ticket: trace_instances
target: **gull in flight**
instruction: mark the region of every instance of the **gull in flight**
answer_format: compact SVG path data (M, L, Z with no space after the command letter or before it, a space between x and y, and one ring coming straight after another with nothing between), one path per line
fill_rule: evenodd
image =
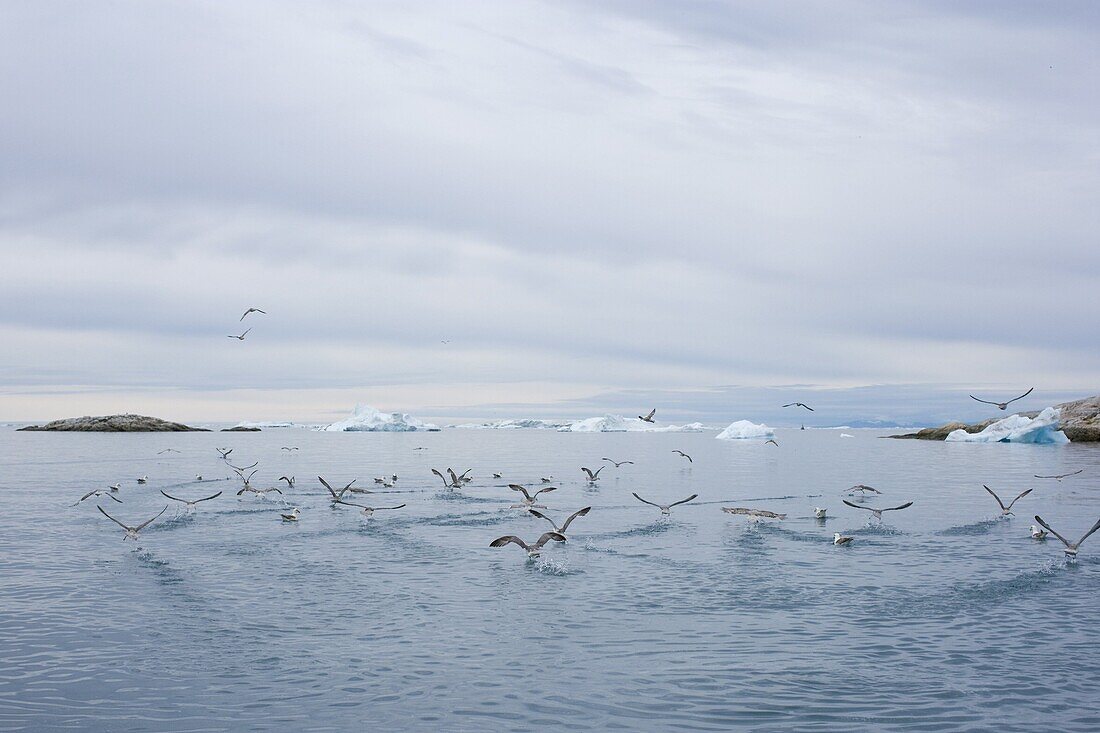
M235 471L239 472L250 469L254 468L258 465L258 461L248 466L240 467L234 466L236 465L229 464L229 467Z
M545 487L538 490L532 495L527 488L517 484L509 484L509 488L514 491L521 492L525 497L522 504L513 505L511 508L528 508L530 507L545 508L545 506L535 502L539 494L549 492L555 491L557 487Z
M169 448L159 451L158 451L157 455L161 455L167 453L180 453L180 451L175 449Z
M1082 473L1085 469L1080 469L1073 472L1063 474L1055 475L1034 475L1035 478L1046 479L1054 479L1060 482L1064 478Z
M532 545L530 545L520 538L513 535L505 536L498 538L491 542L489 546L493 548L498 548L513 543L527 551L529 558L534 558L539 556L543 546L549 541L565 542L567 537L557 532L546 532Z
M285 447L285 446L281 448L281 450L288 451L296 451L300 449L297 447Z
M1032 387L1025 393L1019 396L1004 402L994 402L981 399L969 394L971 398L981 403L993 405L1002 411L1006 410L1008 405L1029 395L1033 391L1034 387Z
M357 479L350 482L338 491L332 488L332 486L322 477L318 476L318 479L331 495L331 499L333 503L338 503L344 494L351 491L353 484L357 482ZM354 493L371 493L367 490L361 489Z
M679 450L674 450L671 452L678 454L682 457L688 459L689 463L693 463L692 457L689 455Z
M785 408L792 407L801 407L806 409L810 411L814 411L814 409L806 404L801 402L795 402L789 403L781 406Z
M251 490L251 486L250 481L258 470L254 470L246 477L242 469L234 469L240 479L242 480L244 488L241 490ZM237 493L240 495L241 491Z
M758 521L764 518L781 520L786 518L787 514L772 512L767 510L737 507L722 507L722 511L730 514L747 516L750 521Z
M140 484L146 484L148 481L149 476L145 475L144 476L137 479L137 483Z
M119 503L123 503L122 501L113 495L109 489L93 489L81 497L73 506L77 505L89 498L95 496L95 497L104 496Z
M850 544L854 538L850 536L845 536L838 532L834 533L833 544L838 546Z
M251 331L251 327L239 335L227 335L228 338L236 339L240 341L245 340L246 335Z
M403 508L407 505L405 504L387 507L371 507L366 505L343 501L341 500L336 500L336 504L351 506L360 508L364 516L371 518L376 510L391 510Z
M253 307L249 307L244 313L239 320L242 321L250 314L256 312L266 315L266 311Z
M644 416L639 415L637 418L648 423L653 423L655 422L654 418L655 414L655 408L648 413L648 415Z
M773 439L768 439L765 443L765 444L769 444L769 443L774 445L779 448L779 445L777 441Z
M294 476L289 477L285 476L281 476L278 480L282 480L287 482L288 488L293 488L295 484L295 480L296 480Z
M117 524L124 529L126 533L123 539L131 539L136 541L140 531L162 515L168 509L167 505L154 517L136 526L131 526L124 524L110 515L101 507L97 505L97 509L106 517Z
M1029 529L1031 538L1037 540L1044 540L1048 534L1046 530L1041 529L1035 525L1031 525Z
M846 490L850 494L857 491L861 492L865 496L868 492L876 494L882 494L882 492L875 488L867 485L857 484Z
M612 459L605 457L601 460L607 461L613 464L616 469L620 467L625 464L634 465L634 462L629 460L621 461L615 461Z
M1032 489L1029 488L1021 493L1016 497L1006 506L997 494L987 486L983 485L983 487L997 502L1001 509L1002 516L1006 516L1013 515L1012 506L1021 498L1031 493Z
M294 507L290 513L281 513L280 516L284 522L297 522L300 514L300 510L298 507Z
M185 504L188 511L193 511L198 503L214 499L220 496L223 492L220 491L213 495L207 497L194 500L188 500L175 497L161 490L162 495L172 500Z
M432 467L431 472L443 480L445 488L454 489L461 489L465 481L465 474L470 472L469 470L460 476L456 474L450 467L446 469L451 478L449 482L447 478L443 476L443 474L436 469Z
M587 515L592 508L589 506L575 512L567 518L560 527L549 517L542 513L534 509L528 509L529 513L535 516L550 522L555 532L565 537L567 529L572 522L579 517Z
M899 506L879 509L861 506L843 499L843 503L851 507L872 512L875 518L881 520L883 512L888 511L902 510L911 506L914 503L911 501Z
M593 473L589 468L583 467L580 469L587 475L587 479L588 483L593 484L599 479L599 475L605 467L602 467L598 469Z
M827 511L826 508L815 507L813 511L814 517L818 519L825 519Z
M228 449L220 448L216 448L216 450L220 455L222 459L227 459L228 455L233 452L234 449L230 448Z
M668 505L661 505L644 499L634 492L632 492L632 495L641 502L654 506L660 509L662 515L670 515L672 507L689 502L698 497L698 495L694 494L686 498Z
M1067 557L1076 558L1079 547L1088 537L1100 528L1100 519L1075 543L1070 542L1052 528L1040 517L1037 514L1034 518L1036 522L1060 540L1065 546L1064 552Z
M276 487L271 487L264 489L259 489L247 485L239 490L236 495L240 496L247 492L255 494L260 498L265 498L268 492L274 492L282 495L282 491Z

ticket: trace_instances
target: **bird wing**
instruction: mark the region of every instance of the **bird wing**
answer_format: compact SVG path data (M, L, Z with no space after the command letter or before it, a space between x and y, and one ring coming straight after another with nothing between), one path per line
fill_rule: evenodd
M533 498L525 487L517 484L509 484L508 486L511 490L521 492L529 500L533 500Z
M914 502L910 501L902 505L882 509L879 511L886 511L901 510L910 507Z
M549 541L554 540L552 541L564 542L566 541L566 537L560 533L555 531L545 532L536 542L534 547L541 548Z
M591 509L590 506L581 509L569 516L560 528L556 528L558 531L563 533L569 526L572 521L577 518L588 514Z
M1005 506L1002 501L996 493L987 486L983 484L983 487L989 494L993 496L1003 511L1007 511L1008 507Z
M443 480L445 486L448 486L446 478L436 469L432 467L431 472L436 475Z
M251 312L252 312L250 308L244 312L244 313L239 320L239 321L243 321L244 318Z
M1000 403L993 402L981 399L973 396L974 395L968 395L973 399L981 403L999 406Z
M546 487L538 490L531 498L533 499L542 493L547 492L552 492L558 489L555 487Z
M290 484L292 479L288 477L284 476L282 476L277 480L284 480L288 482L288 486Z
M803 403L799 403L800 405L801 406L810 411L816 411L811 407Z
M134 531L138 532L161 516L167 509L169 505L166 505L158 514L146 521L136 527Z
M173 496L166 493L166 492L162 490L159 492L167 498L183 503L188 503L187 501Z
M1015 503L1021 498L1031 493L1032 489L1030 488L1021 493L1016 497L1012 501L1006 509L1010 510Z
M88 492L79 499L77 503L78 504L82 502L91 496L96 495L99 490L95 489Z
M692 501L693 499L697 498L698 494L694 494L684 499L676 502L669 505L669 508Z
M97 509L105 516L109 519L114 522L125 530L130 531L131 528L121 522L110 515L101 507L97 505Z
M589 480L590 480L594 479L594 475L592 471L589 469L585 467L581 467L581 470L588 476Z
M858 505L848 501L845 499L841 501L847 505L851 507L864 510L873 511L871 508Z
M348 502L338 499L333 503L344 505L352 506L364 509L374 509L366 505L350 502Z
M661 506L650 501L644 499L634 492L631 493L635 498L644 503L660 508L662 508Z
M241 338L243 339L247 334L249 332L252 330L251 327L249 329L245 329L247 330L241 334Z
M1060 540L1061 540L1066 547L1072 547L1072 545L1061 535L1049 525L1039 516L1035 514L1034 518L1036 522ZM1095 525L1089 534L1096 529Z
M1087 532L1080 538L1076 544L1079 546L1092 534L1098 530L1096 529L1100 529L1100 519L1098 519L1091 529Z
M464 479L468 473L469 474L472 470L473 469L468 469L459 475L459 479Z
M339 499L339 496L328 483L323 477L318 476L318 479L322 484L329 492L333 497Z
M529 513L533 515L543 519L551 523L555 530L559 530L558 527L551 518L534 509L528 509ZM565 527L564 525L560 530L564 532ZM566 525L569 524L567 520ZM570 516L570 521L572 518Z
M606 467L600 467L592 476L593 479L599 478L598 477L600 473Z
M250 487L246 487L241 489L235 494L238 496L240 496L247 491L256 491Z
M450 476L452 480L452 485L459 485L460 483L459 479L455 472L450 468L448 468L447 471Z
M766 442L767 445L768 443L776 445L778 448L779 444L773 439L768 439Z
M403 508L407 505L405 503L400 505L391 506L385 507L375 507L374 510L393 510Z
M1028 391L1021 395L1008 401L1003 404L1008 404L1015 401L1019 400L1029 395L1034 389L1032 386Z
M206 501L211 500L220 496L223 492L220 491L215 494L207 497L196 500L191 503L197 503Z
M654 407L648 414L645 419L650 420L655 416L655 409Z
M797 403L790 403L782 405L783 408L787 408L792 406L796 406L799 404Z
M343 487L341 490L341 493L347 492L357 481L359 479L354 479Z
M276 487L271 487L265 490L266 491L273 491L282 495L283 493L281 490Z
M512 535L510 536L503 536L492 541L489 546L494 548L506 546L507 544L512 543L519 545L526 550L530 549L526 542L516 536Z

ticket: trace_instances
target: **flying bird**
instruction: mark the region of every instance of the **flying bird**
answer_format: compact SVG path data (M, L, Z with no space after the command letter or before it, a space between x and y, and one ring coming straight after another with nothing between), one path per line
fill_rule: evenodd
M765 443L765 444L769 444L769 443L774 445L779 448L779 445L777 441L773 439L768 439Z
M285 447L285 446L281 448L281 450L288 451L296 451L300 449L297 447Z
M672 452L680 455L680 456L689 460L689 463L693 463L692 457L689 455L679 450L673 450Z
M276 487L271 487L264 489L257 488L246 485L235 494L240 496L247 492L255 494L259 498L265 498L268 492L274 492L282 495L282 491Z
M590 505L575 512L567 518L561 526L558 526L551 518L540 512L534 509L528 509L529 513L535 516L550 522L555 532L556 532L566 537L566 532L570 524L579 517L586 516L591 509Z
M162 495L172 500L185 504L188 511L194 510L198 503L214 499L220 496L223 492L220 491L213 495L207 497L194 500L188 500L175 497L161 490Z
M285 476L281 476L278 480L282 480L287 482L288 488L293 488L295 484L295 480L296 480L294 476L289 477Z
M881 520L883 512L890 511L901 510L907 508L914 503L911 501L899 506L879 509L857 505L846 500L842 500L844 504L854 508L870 511L877 519Z
M259 470L254 470L246 477L242 469L234 469L240 479L242 480L244 489L242 490L251 490L251 480L258 471ZM239 491L237 495L241 495Z
M752 522L763 518L776 519L785 519L787 515L784 513L778 513L766 510L749 508L735 507L722 507L722 511L730 514L747 516Z
M175 449L169 448L159 451L158 451L157 455L160 455L171 452L172 453L180 453L180 451Z
M797 407L801 407L806 409L810 411L814 411L814 409L806 404L801 402L792 402L794 403L789 403L782 406L784 408L793 407L791 406Z
M334 503L339 502L342 498L343 494L348 492L357 481L356 479L347 484L337 492L323 477L318 476L318 479L331 495L331 499ZM370 493L369 491L360 488L359 492Z
M639 419L648 423L654 423L655 409L654 407L646 416L638 416L638 420Z
M374 512L378 510L391 510L403 508L407 505L405 504L387 507L371 507L366 505L343 501L337 499L334 503L338 504L357 507L361 509L363 515L369 518L372 517Z
M227 459L228 455L232 453L234 449L231 448L227 449L221 448L216 448L216 450L220 455L222 459Z
M861 492L865 495L869 492L876 494L882 494L882 492L875 488L867 485L858 484L848 488L847 491L850 494L857 491Z
M833 544L837 546L850 544L854 538L850 536L845 536L838 532L834 533Z
M1063 474L1055 475L1034 475L1035 478L1046 479L1054 479L1060 482L1064 478L1082 473L1085 469L1080 469L1073 472Z
M993 405L1002 411L1006 410L1008 405L1029 395L1034 390L1034 386L1025 393L1019 396L1004 402L994 402L981 399L969 394L971 398L981 403Z
M1016 497L1006 506L997 494L987 486L983 485L983 487L997 502L1001 509L1002 516L1006 516L1013 515L1012 506L1021 498L1031 493L1032 489L1030 488L1022 492Z
M583 467L580 469L587 475L587 479L589 483L594 483L599 480L599 475L605 467L602 467L598 469L593 473L589 468Z
M629 460L621 461L615 461L612 459L605 457L601 460L607 461L613 464L616 469L620 467L625 464L634 465L634 462Z
M542 505L535 503L537 498L540 494L555 491L557 487L545 487L540 489L533 494L530 493L526 487L518 484L509 484L508 486L511 490L519 492L525 496L522 504L515 505L511 508L522 508L533 507L546 508Z
M82 496L78 501L73 504L74 507L89 498L95 496L95 497L104 496L119 503L123 503L122 501L113 495L109 489L93 489Z
M689 502L698 497L698 495L694 494L686 498L668 505L661 505L644 499L634 492L632 492L632 495L641 502L654 506L660 509L662 515L670 515L672 507Z
M168 509L167 505L156 515L152 518L136 526L130 526L123 523L113 517L109 514L101 507L97 505L97 509L106 517L117 524L124 529L126 533L122 540L131 539L136 541L139 532L162 515Z
M238 467L232 464L229 464L229 467L235 471L239 472L250 469L255 468L258 464L258 460L252 464L247 466L242 467Z
M463 485L458 476L454 474L453 470L449 468L447 470L452 477L450 481L439 471L433 467L431 470L433 474L437 475L443 482L445 488L452 489L461 489Z
M1075 543L1071 543L1047 524L1042 518L1037 515L1034 518L1036 522L1060 540L1065 546L1064 552L1067 557L1076 558L1079 547L1088 537L1100 528L1100 519Z
M241 341L245 340L246 335L251 331L251 327L239 335L227 335L228 338L235 339Z
M527 551L529 558L534 558L539 556L542 548L549 541L565 542L567 537L557 532L546 532L532 545L518 537L513 535L505 536L498 538L492 541L489 546L493 548L498 548L513 543Z
M249 307L244 313L239 320L243 321L249 314L257 312L266 315L266 311L253 307Z

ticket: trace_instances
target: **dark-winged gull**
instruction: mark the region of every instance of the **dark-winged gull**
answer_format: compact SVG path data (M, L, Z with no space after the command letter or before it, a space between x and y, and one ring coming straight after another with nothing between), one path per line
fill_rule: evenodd
M654 408L645 416L638 415L638 419L639 419L648 423L655 423L654 418L656 410Z
M838 532L834 533L833 542L834 545L846 545L851 543L854 538L850 536L845 536Z
M610 458L605 457L600 460L607 461L612 463L616 469L620 467L627 464L634 465L633 461L626 460L622 461L616 461Z
M981 403L992 405L1003 411L1006 410L1008 405L1029 395L1034 390L1034 386L1025 393L1019 396L1004 402L996 402L984 400L971 395L969 395L972 399Z
M1006 516L1013 515L1012 506L1021 498L1029 494L1033 490L1030 488L1025 490L1018 495L1006 506L997 494L987 486L983 484L983 487L997 502L1001 510L1002 516Z
M677 449L672 451L672 452L677 454L686 459L690 462L688 463L693 463L693 460L691 456L687 454L682 451Z
M536 499L540 494L555 491L557 487L545 487L541 488L532 495L525 486L517 484L509 484L508 486L511 490L522 493L525 497L522 504L513 505L512 508L525 508L534 507L545 508L544 506L536 503Z
M535 516L550 522L554 530L564 537L568 528L573 521L579 517L585 516L590 512L591 508L590 506L581 509L575 512L566 519L560 527L548 516L534 509L528 509L529 513Z
M150 519L136 526L130 526L123 523L110 515L101 507L97 505L97 509L106 517L124 529L126 533L123 539L131 539L136 540L139 532L162 515L168 509L167 505L156 515Z
M374 512L380 510L391 510L403 508L407 505L406 504L384 507L373 507L362 504L348 502L341 500L336 500L336 504L351 506L360 508L363 515L369 518L372 517Z
M333 503L338 503L344 494L352 490L353 484L357 483L357 479L353 480L337 491L322 477L318 476L318 479L330 494ZM352 493L372 493L368 490L360 489Z
M636 493L632 491L632 495L637 499L643 503L654 506L660 509L662 515L670 515L672 507L689 502L698 497L698 495L694 494L684 499L672 503L668 505L661 505L647 500L641 497Z
M249 328L239 335L227 335L227 337L232 339L236 339L240 341L244 341L247 334L253 329Z
M1035 478L1046 479L1054 479L1060 482L1061 480L1070 476L1081 474L1085 469L1079 469L1079 470L1068 473L1056 475L1034 475Z
M882 494L882 492L875 488L867 485L858 484L848 488L846 491L850 494L857 491L862 492L865 496L868 492L876 494Z
M566 536L554 531L545 533L533 544L529 544L515 535L511 535L500 537L492 541L489 546L493 548L499 548L511 543L518 545L525 550L530 558L538 557L544 545L549 541L566 542Z
M294 476L282 476L277 480L282 480L287 482L288 488L293 488L295 484L295 480L296 480Z
M105 496L118 503L124 503L112 494L110 489L93 489L82 496L73 506L75 506L81 503L87 499L94 496L94 497Z
M243 321L245 317L252 313L260 313L266 315L266 311L255 307L249 307L244 313L239 320Z
M167 498L185 504L188 511L193 511L198 503L215 499L224 493L220 491L213 495L194 500L188 500L180 498L168 494L162 490L159 492Z
M875 518L882 520L882 512L901 510L909 507L914 503L911 501L895 507L881 508L881 509L870 507L861 506L842 499L843 503L851 507L871 512Z
M806 409L810 411L814 411L814 409L806 404L801 402L793 402L781 406L784 408L792 407L801 407Z
M601 467L594 472L590 469L586 467L581 467L581 470L586 474L588 483L594 483L599 480L599 475L605 467Z
M1036 515L1033 519L1051 534L1058 538L1065 546L1064 551L1066 556L1070 558L1076 558L1080 545L1092 534L1100 528L1100 519L1076 542L1071 543L1046 523L1040 516Z

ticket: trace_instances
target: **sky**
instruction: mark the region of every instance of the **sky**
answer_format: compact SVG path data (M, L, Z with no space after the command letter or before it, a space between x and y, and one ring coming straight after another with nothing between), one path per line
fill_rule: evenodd
M37 0L0 7L0 420L36 420L131 411L182 420L336 420L360 403L434 419L635 414L654 404L672 419L800 421L774 402L817 398L836 408L811 417L816 425L869 420L928 422L989 416L967 393L1006 398L1035 386L1024 410L1100 392L1100 205L1100 5L1089 2L731 2L668 0L441 2L114 0L94 4ZM268 313L238 318L251 305ZM225 338L252 326L245 341Z

